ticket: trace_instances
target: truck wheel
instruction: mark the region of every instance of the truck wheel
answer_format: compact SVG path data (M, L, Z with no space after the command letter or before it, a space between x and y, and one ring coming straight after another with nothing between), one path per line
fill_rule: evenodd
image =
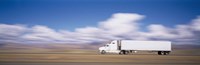
M119 53L120 55L124 53L122 52L121 50Z
M120 53L121 54L126 54L126 51L125 50L121 50Z
M166 55L166 52L165 51L161 51L161 55Z
M130 50L130 54L131 53L134 51Z
M123 54L125 55L129 53L128 51L123 50Z
M129 54L130 52L131 51L126 51L126 54Z
M163 51L163 55L167 55L167 51Z
M158 50L158 55L162 55L160 50L159 52Z
M125 51L123 49L122 53L125 54Z
M101 54L105 54L107 52L103 50L102 49Z

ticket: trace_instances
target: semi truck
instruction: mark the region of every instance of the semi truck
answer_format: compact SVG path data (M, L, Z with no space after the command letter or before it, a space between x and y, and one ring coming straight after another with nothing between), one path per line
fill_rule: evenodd
M112 53L124 54L135 53L138 51L144 51L157 52L158 55L167 55L172 51L171 48L171 42L169 41L142 41L126 40L114 40L110 42L99 48L99 50L101 54Z

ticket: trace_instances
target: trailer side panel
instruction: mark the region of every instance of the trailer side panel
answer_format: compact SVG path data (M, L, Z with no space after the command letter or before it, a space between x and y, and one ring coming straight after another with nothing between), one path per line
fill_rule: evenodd
M121 43L121 50L139 50L154 51L171 51L171 42L169 41L136 41L126 40L122 40Z

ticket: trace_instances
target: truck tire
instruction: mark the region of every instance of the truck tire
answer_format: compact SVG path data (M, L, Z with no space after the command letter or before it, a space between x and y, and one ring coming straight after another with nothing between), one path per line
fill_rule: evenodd
M103 50L102 49L101 54L105 54L107 52Z
M124 53L121 51L118 53L121 55Z
M170 52L171 51L158 51L158 55L168 55Z
M122 49L122 53L125 54L126 54L124 49L123 51Z
M128 54L129 52L125 50L122 51L124 55Z
M159 52L158 50L158 55L162 55L160 50Z
M130 52L131 51L126 51L126 54L129 54Z
M125 50L121 50L119 54L124 54L125 56L126 52Z
M165 51L161 51L161 55L166 55Z
M167 51L163 51L163 55L167 55Z
M130 50L130 53L133 53L133 50Z

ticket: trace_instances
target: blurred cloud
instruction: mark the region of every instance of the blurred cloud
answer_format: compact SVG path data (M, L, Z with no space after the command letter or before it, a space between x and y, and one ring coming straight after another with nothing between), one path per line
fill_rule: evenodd
M2 35L11 36L18 36L24 32L26 31L24 30L28 29L24 26L22 25L10 25L4 24L0 24L0 34ZM2 37L3 36L1 36L1 37Z
M189 26L193 27L191 28L197 31L200 31L200 24L199 26L200 22L200 16L198 16L198 18L193 20L191 25Z
M10 25L4 24L0 24L0 42L15 42L20 41L19 37L21 36L27 31L27 27L23 25L17 25L19 24L15 25Z
M175 25L174 28L163 26L165 25L159 24L151 24L147 26L147 31L144 31L146 32L140 30L139 21L145 18L145 17L146 16L135 13L116 13L111 16L111 17L104 21L100 21L96 27L90 27L76 28L74 32L66 30L55 30L46 26L41 25L37 25L30 27L28 27L24 25L14 25L4 24L0 24L0 41L3 42L9 42L28 43L74 43L78 44L83 43L94 43L103 42L111 40L121 39L142 40L166 40L173 41L173 43L178 44L199 44L200 38L200 16L193 20L189 24L185 24Z
M56 31L52 29L47 27L48 26L35 25L37 26L34 26L31 28L30 29L28 32L30 32L21 36L22 38L30 41L37 41L42 42L40 41L44 42L47 41L45 42L50 42L51 41L52 42L56 40L63 40L64 38L64 36L58 32L56 32Z
M138 20L140 20L144 18L144 16L142 15L137 14L125 13L115 13L117 14L113 14L112 17L105 21L100 22L99 25L100 28L114 35L121 35L133 32L138 30L139 26L138 25Z

